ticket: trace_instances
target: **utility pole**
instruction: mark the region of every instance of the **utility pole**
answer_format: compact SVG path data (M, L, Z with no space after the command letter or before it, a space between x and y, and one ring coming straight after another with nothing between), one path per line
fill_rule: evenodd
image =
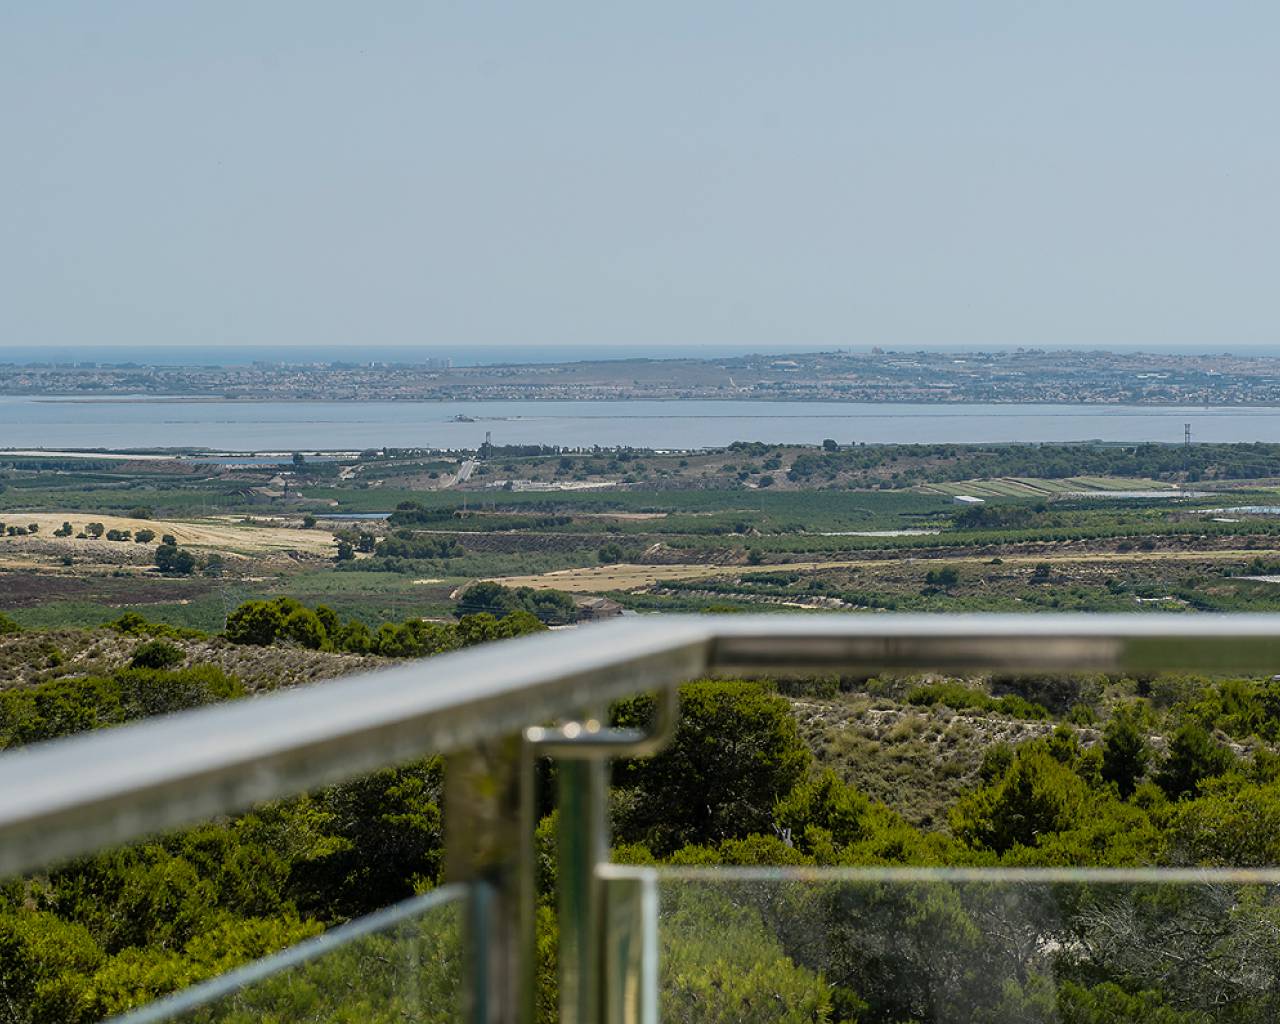
M1192 445L1192 432L1191 423L1184 423L1184 445L1188 447Z

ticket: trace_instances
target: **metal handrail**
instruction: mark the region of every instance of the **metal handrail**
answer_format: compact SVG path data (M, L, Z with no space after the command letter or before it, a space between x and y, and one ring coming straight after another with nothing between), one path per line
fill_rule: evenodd
M282 797L433 753L453 752L618 698L710 673L752 675L899 670L1148 672L1182 669L1250 674L1280 672L1280 615L1191 616L1149 615L868 615L641 617L477 647L393 668L0 753L0 877Z
M63 859L299 793L421 757L467 749L491 738L517 734L528 725L573 713L575 708L662 686L706 671L708 632L697 620L662 624L641 620L620 630L611 624L574 633L545 634L473 648L400 666L53 741L0 754L0 878Z
M673 687L702 675L855 674L911 670L1146 673L1177 669L1249 674L1280 672L1280 616L1066 615L818 615L806 616L644 617L493 644L371 673L0 753L0 877L18 872L434 754L449 755L445 800L445 875L466 887L466 1013L472 1024L527 1024L533 1016L533 758L543 753L560 757L560 1010L564 1024L654 1019L654 1008L638 995L652 988L652 957L633 959L636 915L652 911L653 887L604 894L599 866L608 859L606 757L653 753L675 726ZM652 733L604 729L602 709L612 700L655 689L663 695Z

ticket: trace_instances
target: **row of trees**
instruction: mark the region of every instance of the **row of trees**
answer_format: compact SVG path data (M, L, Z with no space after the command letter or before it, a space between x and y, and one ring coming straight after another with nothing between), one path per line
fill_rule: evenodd
M225 635L233 644L268 646L278 643L291 643L308 649L397 657L422 657L457 649L485 641L524 635L544 628L536 617L523 610L515 609L499 617L488 613L465 614L456 624L409 619L401 623L384 623L375 631L357 619L342 621L334 610L324 605L311 609L289 596L246 602L228 616Z
M65 521L52 531L53 536L61 538L92 539L104 538L110 541L127 541L132 540L138 543L150 543L156 538L156 532L149 528L141 528L135 531L127 529L113 528L109 529L101 522L88 522L79 533L69 521ZM0 522L0 532L11 536L37 534L39 530L39 523L31 522L25 526L11 525ZM176 544L176 540L170 535L165 535L161 542L167 544Z
M467 587L458 598L458 612L464 615L482 613L499 616L521 613L531 615L547 625L561 625L573 623L577 618L577 607L572 597L566 592L526 587L511 588L489 581L482 581Z
M892 469L900 473L904 482L940 482L992 477L1039 477L1055 479L1076 476L1108 475L1190 480L1267 478L1280 475L1280 445L1264 443L1249 444L1143 445L1129 446L1089 445L876 445L841 448L824 443L822 451L804 452L795 458L787 474L792 481L811 481L844 473L873 472Z

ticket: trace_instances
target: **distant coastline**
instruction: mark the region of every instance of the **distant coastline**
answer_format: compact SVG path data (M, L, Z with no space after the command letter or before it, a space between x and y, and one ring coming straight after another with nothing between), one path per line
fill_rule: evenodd
M850 350L729 354L697 358L686 352L679 358L593 358L559 362L455 365L445 358L423 362L325 361L314 351L308 361L280 362L262 359L249 364L162 365L47 362L25 366L0 364L0 395L94 402L188 401L217 403L327 401L339 402L594 401L671 400L930 404L1255 407L1280 406L1280 358L1255 354L1231 356L1030 349L1001 352Z
M122 397L109 396L49 395L20 396L0 394L0 401L15 398L41 404L64 405L126 405L169 404L177 401L214 405L245 405L300 404L326 402L357 404L370 400L352 397L317 398L298 396L268 397L264 396L244 397L194 394L150 395ZM1137 409L1150 408L1221 410L1273 409L1280 412L1280 401L1243 401L1205 404L1202 408L1171 400L1155 400L1135 402L1099 398L1068 402L1028 402L1015 399L995 399L979 402L958 398L925 399L916 402L946 408L962 408L969 405L1018 406L1087 406L1101 408ZM389 397L372 400L397 404L456 405L461 400L448 398ZM677 396L619 396L607 400L620 403L656 402L674 405L694 400ZM788 398L784 396L759 396L749 400L766 404L780 404L792 402L826 402L821 399ZM861 399L848 405L902 405L902 401L894 399ZM744 400L732 394L695 399L707 402L734 402ZM534 403L562 403L564 398L531 396L519 400ZM455 418L455 422L480 422L480 418ZM489 402L493 399L480 399L476 402ZM491 420L510 417L486 417ZM599 401L585 397L582 401Z

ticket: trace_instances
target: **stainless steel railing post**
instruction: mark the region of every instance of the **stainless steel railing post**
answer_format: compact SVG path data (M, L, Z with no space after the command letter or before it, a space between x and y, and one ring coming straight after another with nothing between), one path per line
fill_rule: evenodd
M602 973L603 886L595 870L609 858L609 830L607 800L607 761L593 760L562 760L559 765L558 897L561 1024L599 1024L602 993Z
M445 786L445 874L448 881L465 883L471 888L464 928L466 963L464 1019L470 1024L531 1024L533 1017L534 945L534 895L532 833L533 767L520 735L486 743L448 758Z
M529 750L558 760L559 831L558 840L559 999L561 1024L602 1024L609 1016L609 1007L623 1004L623 997L606 989L606 955L610 945L604 885L598 869L609 860L608 765L612 758L651 756L667 745L676 732L679 716L678 688L668 685L658 697L650 731L605 728L603 711L554 728L533 727L525 732ZM615 924L629 919L618 916Z

